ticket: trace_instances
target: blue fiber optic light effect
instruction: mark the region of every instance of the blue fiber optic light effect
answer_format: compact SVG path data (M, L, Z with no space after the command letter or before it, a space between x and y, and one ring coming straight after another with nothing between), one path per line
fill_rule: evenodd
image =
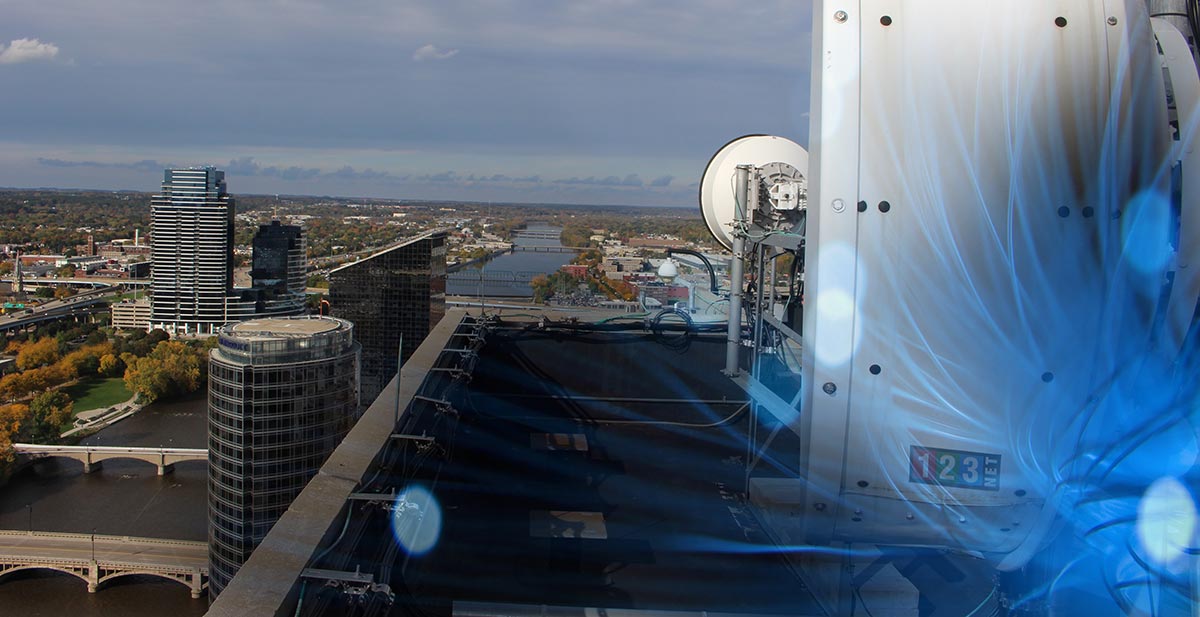
M436 546L440 538L442 527L442 516L441 507L435 496L425 487L418 485L411 485L398 495L393 504L391 520L392 531L397 541L404 550L411 555L418 556L426 554Z
M803 332L819 382L806 384L826 430L836 420L847 427L843 456L809 460L807 491L828 500L827 521L839 533L903 544L978 551L1006 571L1036 566L1040 583L1010 604L1019 608L1099 591L1125 615L1166 615L1196 597L1192 578L1200 564L1196 497L1200 479L1200 357L1197 319L1185 340L1171 318L1200 307L1170 307L1167 302L1200 263L1186 263L1183 250L1200 240L1180 237L1181 217L1200 215L1181 203L1161 76L1148 24L1131 23L1120 59L1091 73L1094 58L1087 46L1058 48L1015 14L997 13L982 42L955 38L955 44L982 49L949 55L940 45L864 45L861 82L854 87L861 113L855 197L869 204L854 220L811 226L807 268L817 273L804 307L817 329ZM973 453L999 460L996 486L988 488L912 480L909 458L911 447ZM837 396L847 393L844 413L820 390L826 375L841 375L850 367L850 383L838 382ZM825 98L822 123L842 122L838 101ZM821 87L838 92L844 75L833 74ZM851 525L845 510L865 513ZM880 504L886 494L906 505ZM1180 126L1194 126L1196 118L1180 118Z
M1122 232L1126 257L1132 266L1143 272L1156 272L1166 265L1173 252L1170 230L1173 217L1172 206L1167 196L1152 190L1139 192L1128 204L1122 219Z
M1195 532L1197 520L1196 506L1189 490L1174 477L1167 476L1155 481L1145 492L1138 503L1136 530L1140 549L1150 560L1152 564L1171 570L1184 563Z

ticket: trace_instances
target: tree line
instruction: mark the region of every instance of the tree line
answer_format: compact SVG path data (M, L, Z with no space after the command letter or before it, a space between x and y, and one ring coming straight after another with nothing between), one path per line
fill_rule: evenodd
M96 377L123 377L126 388L137 395L139 402L146 403L196 391L207 381L207 353L215 346L216 338L186 342L169 339L165 332L157 330L148 333L138 330L127 336L114 336L111 340L100 330L83 337L83 342L73 344L60 333L33 338L14 338L4 349L5 354L15 356L16 371L0 378L0 470L1 477L15 459L11 444L20 442L55 443L73 416L74 402L61 388L78 379Z

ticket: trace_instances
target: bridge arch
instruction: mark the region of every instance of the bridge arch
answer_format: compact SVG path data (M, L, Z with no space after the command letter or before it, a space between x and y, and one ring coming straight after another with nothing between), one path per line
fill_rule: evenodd
M181 584L190 589L191 585L188 580L191 575L178 573L157 572L149 570L124 570L111 573L99 578L97 584L97 588L101 587L108 581L125 576L144 575L151 576L176 582Z
M60 566L44 564L30 564L28 565L17 565L0 569L0 581L11 574L21 571L28 570L51 570L71 575L83 581L85 585L89 582L86 572L78 571L67 566Z

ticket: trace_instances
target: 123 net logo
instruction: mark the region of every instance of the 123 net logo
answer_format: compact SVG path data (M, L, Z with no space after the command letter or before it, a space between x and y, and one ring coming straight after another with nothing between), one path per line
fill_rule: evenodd
M999 481L1001 458L1000 454L992 454L917 446L910 446L910 482L938 485L952 487L995 491L999 490Z

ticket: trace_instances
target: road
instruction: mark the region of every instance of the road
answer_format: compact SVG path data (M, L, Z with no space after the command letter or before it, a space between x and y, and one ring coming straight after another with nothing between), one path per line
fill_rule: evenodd
M32 308L32 312L20 312L0 317L0 330L4 330L22 326L44 320L52 316L67 316L101 303L105 303L122 292L118 289L113 288L84 292L73 297L60 300L53 300Z
M208 570L207 543L97 535L94 542L95 560L101 563ZM14 531L0 531L0 556L53 560L92 560L92 535Z

